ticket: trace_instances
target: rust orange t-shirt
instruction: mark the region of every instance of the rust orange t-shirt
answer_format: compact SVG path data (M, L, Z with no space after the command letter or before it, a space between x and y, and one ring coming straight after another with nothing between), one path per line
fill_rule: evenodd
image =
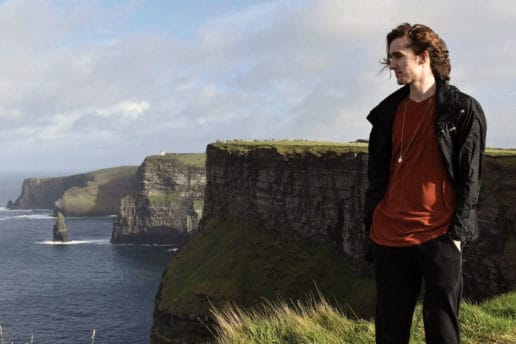
M397 247L416 245L440 236L448 231L455 209L455 191L442 161L434 130L435 106L435 96L420 102L411 101L408 97L398 106L393 126L392 141L392 152L389 183L386 193L374 212L371 230L371 240L380 245Z

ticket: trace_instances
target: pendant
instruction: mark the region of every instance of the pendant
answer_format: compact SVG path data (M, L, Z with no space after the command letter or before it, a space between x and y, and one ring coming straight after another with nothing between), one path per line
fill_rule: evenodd
M401 163L403 160L401 154L398 159L398 163Z

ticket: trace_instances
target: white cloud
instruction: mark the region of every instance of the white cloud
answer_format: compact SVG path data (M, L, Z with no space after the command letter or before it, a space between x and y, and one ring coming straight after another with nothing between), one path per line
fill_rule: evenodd
M365 117L370 109L397 86L387 73L381 74L379 61L385 52L384 39L386 32L401 22L424 22L436 29L446 41L451 51L453 83L480 100L487 114L489 125L488 144L494 146L516 146L510 127L503 125L516 105L514 98L516 70L511 68L516 51L516 6L508 1L435 1L422 3L404 0L386 1L321 0L317 1L264 1L210 18L189 40L176 38L174 24L170 22L158 32L154 29L134 31L121 28L131 27L131 20L141 15L138 1L103 7L103 2L64 2L37 0L4 1L0 6L0 29L5 37L0 42L0 104L2 159L18 160L10 151L22 151L25 156L46 156L49 166L63 163L66 159L49 159L55 151L64 156L83 155L91 159L75 159L86 169L125 163L140 163L146 155L164 148L168 151L203 151L207 143L217 139L246 138L314 138L324 140L351 140L367 137L369 129ZM19 160L20 168L33 166Z
M150 104L145 101L133 102L135 101L125 101L108 108L103 108L92 111L102 117L122 117L123 119L136 120L142 114L150 108Z

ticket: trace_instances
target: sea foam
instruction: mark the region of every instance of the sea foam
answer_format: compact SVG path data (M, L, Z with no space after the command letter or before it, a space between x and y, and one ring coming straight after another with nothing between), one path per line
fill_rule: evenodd
M48 240L46 241L36 242L37 244L46 245L53 245L57 246L62 245L83 245L87 244L100 245L104 245L109 244L109 240L101 239L103 240L72 240L63 242L57 241Z

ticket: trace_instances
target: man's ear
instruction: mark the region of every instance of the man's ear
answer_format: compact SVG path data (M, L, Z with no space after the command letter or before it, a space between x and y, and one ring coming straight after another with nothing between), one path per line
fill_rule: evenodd
M429 54L427 50L424 50L421 54L417 55L419 56L419 63L421 64L425 64L430 59Z

